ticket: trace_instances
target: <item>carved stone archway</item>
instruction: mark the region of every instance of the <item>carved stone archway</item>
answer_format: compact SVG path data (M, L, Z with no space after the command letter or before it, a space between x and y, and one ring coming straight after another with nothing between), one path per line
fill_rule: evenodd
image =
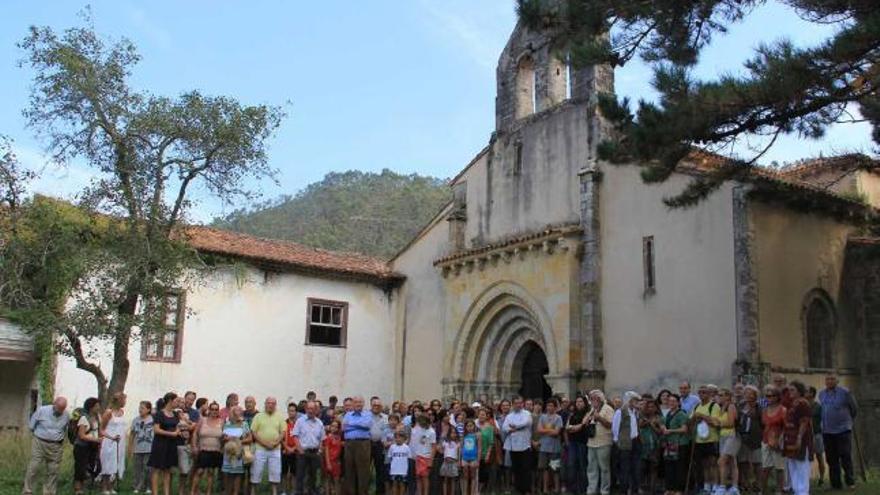
M469 400L491 397L508 397L520 392L523 364L530 349L540 349L546 359L547 371L550 376L561 376L556 342L549 318L539 302L521 286L512 282L498 282L485 290L470 307L458 331L447 360L446 376L443 381L445 396Z

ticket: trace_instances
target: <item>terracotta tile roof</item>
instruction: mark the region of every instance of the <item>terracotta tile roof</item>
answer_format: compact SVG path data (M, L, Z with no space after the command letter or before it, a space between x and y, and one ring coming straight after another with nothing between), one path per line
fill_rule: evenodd
M791 180L800 180L809 181L811 176L828 171L850 171L859 169L877 172L880 171L880 160L873 159L863 154L857 153L828 157L822 157L799 161L779 169L779 173L781 176Z
M745 180L786 189L793 189L809 194L844 202L860 208L873 210L875 209L852 197L842 195L828 188L820 186L803 179L802 175L806 174L805 170L812 170L816 167L845 166L867 168L870 163L880 167L880 162L869 158L864 155L854 154L806 161L789 171L755 165L748 167L748 173L742 178ZM727 167L746 167L733 160L711 152L695 148L676 169L686 173L709 173Z
M312 274L324 275L365 281L382 284L393 284L402 281L404 277L393 271L388 263L380 259L356 253L337 252L309 247L295 242L262 238L229 231L200 226L191 226L186 228L187 241L195 249L202 252L234 257Z
M880 237L864 237L856 236L848 238L848 242L853 244L868 245L880 245Z

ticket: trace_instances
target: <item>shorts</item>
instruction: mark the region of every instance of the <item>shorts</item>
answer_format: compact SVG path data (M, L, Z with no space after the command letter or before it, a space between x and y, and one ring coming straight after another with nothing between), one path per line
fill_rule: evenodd
M552 469L555 471L552 467L558 464L551 461L558 461L561 457L559 453L550 453L540 452L538 455L538 459L537 468L540 470Z
M407 476L405 475L389 475L389 481L392 483L400 483L406 485L407 483Z
M281 454L280 447L270 451L259 447L255 452L254 460L251 466L251 484L259 484L262 480L264 471L268 469L268 477L269 483L276 484L280 483L281 479Z
M444 459L439 471L439 476L446 478L455 478L459 477L459 465L457 459Z
M282 476L288 474L296 474L297 454L282 454L281 461L281 472Z
M191 449L189 445L177 445L177 465L180 475L187 475L191 470L193 462Z
M820 455L824 455L825 451L824 444L824 439L823 434L819 433L814 435L813 444L813 454Z
M753 449L743 443L740 448L737 456L737 460L739 463L762 464L762 449L759 447Z
M433 461L433 459L429 457L424 457L418 456L415 460L415 475L418 477L428 477L430 473Z
M223 453L216 451L199 451L196 462L196 466L200 469L208 469L221 468L223 461Z
M707 443L696 443L695 446L695 453L694 451L695 458L701 461L706 459L713 458L717 458L719 455L719 444L716 442L709 442Z
M719 445L720 456L728 456L736 458L741 447L741 439L735 434L721 437Z
M785 466L785 461L781 451L775 449L771 449L767 444L762 444L761 450L762 456L762 467L765 469L783 470Z

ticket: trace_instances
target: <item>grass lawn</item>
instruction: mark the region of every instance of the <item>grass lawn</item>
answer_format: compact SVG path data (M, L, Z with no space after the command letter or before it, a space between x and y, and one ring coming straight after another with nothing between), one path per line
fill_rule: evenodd
M30 438L29 434L21 435L2 434L0 438L0 495L20 495L23 477L30 453ZM72 494L73 459L71 446L66 443L64 456L59 475L58 495ZM860 482L855 491L846 491L834 492L816 489L813 493L838 493L856 495L880 495L880 472L876 471L870 473L868 485ZM119 493L131 493L130 482L130 477L122 481L119 488ZM38 495L42 494L41 483L43 478L41 473L34 491ZM264 485L260 493L270 493L268 487ZM90 493L101 493L96 486ZM177 491L173 488L173 494Z

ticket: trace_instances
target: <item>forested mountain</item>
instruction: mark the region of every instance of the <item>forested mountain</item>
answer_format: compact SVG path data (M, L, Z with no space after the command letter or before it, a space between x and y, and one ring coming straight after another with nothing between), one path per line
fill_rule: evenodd
M213 222L213 226L263 237L291 240L304 244L325 249L358 252L384 258L390 258L413 237L451 197L446 180L416 175L401 175L386 169L377 174L357 171L335 172L328 174L319 182L311 184L294 196L286 195L250 208L238 210Z

